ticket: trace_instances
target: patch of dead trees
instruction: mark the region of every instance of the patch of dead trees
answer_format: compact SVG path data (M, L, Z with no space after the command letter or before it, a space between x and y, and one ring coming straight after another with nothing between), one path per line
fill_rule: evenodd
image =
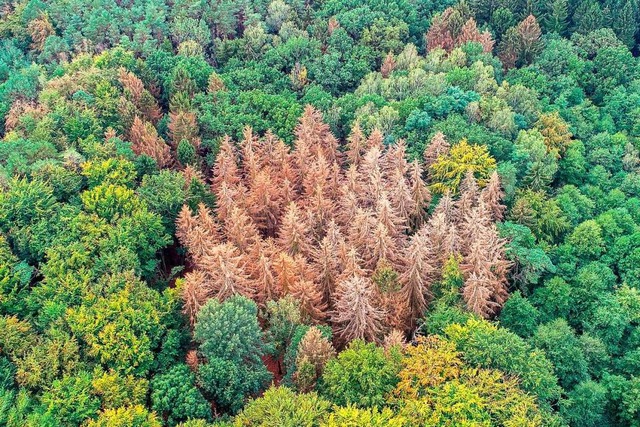
M465 279L461 292L463 301L471 311L485 317L493 316L507 299L506 281L509 265L504 256L504 240L499 238L495 222L501 219L504 210L499 178L495 173L484 190L479 188L472 173L468 174L455 201L449 193L441 198L430 216L426 212L432 200L420 161L407 162L403 140L385 148L382 134L374 130L367 138L356 123L343 149L315 109L307 107L295 131L296 140L292 149L270 132L260 138L247 127L242 141L236 145L228 138L223 139L213 172L212 189L218 200L214 212L202 205L194 213L185 205L177 220L177 236L188 251L193 270L186 275L183 287L184 310L193 322L198 309L210 298L225 299L234 294L241 294L261 304L290 294L298 301L304 315L314 323L330 323L338 341L344 343L356 338L379 342L392 330L410 331L424 314L432 297L431 286L441 278L442 267L453 254L461 256L460 268ZM425 154L427 164L450 148L443 135L438 133Z

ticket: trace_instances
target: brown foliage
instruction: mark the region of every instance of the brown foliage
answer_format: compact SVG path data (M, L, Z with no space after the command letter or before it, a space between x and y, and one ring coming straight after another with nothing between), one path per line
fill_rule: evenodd
M456 39L456 45L460 46L468 42L476 42L482 45L484 53L489 53L492 51L495 42L492 38L490 33L487 31L480 33L474 19L470 18L463 26Z
M370 341L380 341L384 332L384 320L387 314L375 304L376 298L375 289L370 279L359 276L355 276L339 284L333 313L331 319L338 339L345 343L358 338Z
M155 99L151 93L145 89L143 82L134 74L121 67L118 74L119 80L123 87L125 96L128 100L132 102L145 118L155 124L162 116L162 112Z
M381 73L383 77L383 78L387 78L395 68L396 67L396 63L393 55L390 51L385 58L382 64L381 69Z
M441 269L453 254L461 258L461 267L466 283L461 294L470 309L485 316L494 315L506 298L506 276L508 264L504 259L504 245L493 224L502 214L500 182L496 174L482 192L471 175L461 185L460 197L455 201L450 193L442 195L431 217L426 212L431 199L420 162L407 162L404 141L385 148L382 134L375 130L366 138L356 123L342 155L337 148L337 143L317 110L307 107L296 129L296 140L292 150L272 133L259 137L249 128L245 129L239 151L229 138L223 138L213 170L212 188L216 195L215 216L202 204L195 215L185 206L177 218L176 235L188 251L190 272L186 275L183 287L184 310L192 320L207 298L225 299L234 294L246 295L264 306L268 301L290 295L297 300L305 317L313 323L328 322L335 330L337 342L344 344L356 337L379 342L390 329L409 332L426 310L431 297L430 284L441 277ZM450 149L442 134L436 134L425 152L425 162L429 164ZM297 379L302 390L314 384L317 372L312 358L307 357Z
M29 22L27 26L27 30L32 39L32 43L31 48L40 51L43 49L46 39L51 35L55 34L53 27L49 19L48 15L42 13L39 17Z
M155 159L159 167L165 167L169 165L171 161L170 151L169 147L158 134L156 129L151 123L142 121L139 116L135 116L132 126L129 132L129 138L132 143L132 150L139 155L143 154Z
M174 147L177 147L180 142L184 140L198 149L201 143L200 138L198 135L198 127L195 114L193 112L183 111L169 114L169 122L168 129L171 140Z
M318 379L321 377L324 367L329 360L335 356L335 350L329 340L322 336L321 331L316 327L311 327L303 337L298 347L296 362L297 370L294 374L293 380L300 392L309 392L314 389ZM304 367L307 363L312 368L309 373L305 375L306 371Z
M435 163L438 158L442 155L447 153L450 148L450 144L446 140L444 134L441 132L437 132L431 140L425 151L423 156L426 168L428 169L431 165Z

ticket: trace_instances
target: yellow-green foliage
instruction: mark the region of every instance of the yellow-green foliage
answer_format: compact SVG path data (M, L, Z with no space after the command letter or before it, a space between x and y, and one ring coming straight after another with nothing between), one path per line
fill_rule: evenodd
M138 378L132 375L122 375L111 369L109 372L95 372L93 378L92 384L95 394L100 396L104 408L111 409L126 406L136 405L145 403L146 396L149 381L143 378Z
M108 409L101 412L97 419L89 421L85 427L161 427L162 423L154 413L149 413L141 404L129 407L125 407L114 409Z
M516 426L543 426L542 417L533 397L519 390L517 378L508 378L502 373L495 370L474 368L465 364L454 344L435 336L419 338L418 345L407 348L402 370L399 374L400 380L394 393L401 408L399 413L409 420L408 425L461 426L491 426L495 425Z
M374 427L400 427L407 426L407 422L406 418L394 414L392 410L384 408L380 411L376 408L362 409L352 406L334 408L334 412L330 415L326 423L323 424L323 427L359 427L363 426Z
M480 187L484 187L490 175L496 169L496 161L492 158L485 145L469 144L465 138L451 148L448 153L442 155L430 166L430 174L432 181L431 188L434 192L442 194L448 191L456 193L461 182L464 177L469 170L473 171L474 175L477 180Z

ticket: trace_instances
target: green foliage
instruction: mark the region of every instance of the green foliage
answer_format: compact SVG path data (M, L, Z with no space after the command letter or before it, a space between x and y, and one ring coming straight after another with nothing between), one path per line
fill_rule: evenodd
M392 351L388 354L374 344L355 340L335 358L330 360L325 367L322 379L323 384L322 389L324 394L329 400L338 405L355 405L361 407L382 407L386 402L389 394L393 389L398 381L397 377L400 367L400 355Z
M637 426L640 412L640 141L640 27L638 3L632 0L472 1L380 0L142 2L22 1L3 5L0 24L0 427L116 426L209 425L211 401L220 413L241 411L247 398L259 394L272 379L261 358L285 372L281 384L292 385L294 374L311 366L296 366L299 343L308 331L291 296L255 305L236 296L226 302L204 301L194 333L199 363L192 373L183 363L192 331L186 327L174 278L196 265L176 238L175 220L184 203L194 211L201 202L215 211L218 188L210 187L213 165L224 134L239 142L247 125L258 135L270 131L293 146L298 120L307 104L315 105L340 142L347 140L356 119L367 135L379 127L386 145L404 139L408 158L420 160L432 192L457 197L461 180L470 169L483 189L491 172L498 170L507 210L497 226L505 242L510 296L492 325L467 312L461 297L468 274L463 260L455 255L440 261L429 280L429 307L416 332L448 339L462 365L455 378L423 389L419 400L393 397L405 355L389 353L373 344L353 343L331 361L317 387L326 399L273 387L233 419L224 416L216 425L534 425ZM374 274L385 310L394 308L397 269L380 269ZM427 167L424 150L437 131L452 145ZM465 252L468 229L456 227L456 249ZM294 187L304 187L310 178L291 170ZM131 129L135 116L146 122L147 136ZM476 44L471 23L492 38ZM380 163L385 182L391 176L387 159ZM319 324L324 338L331 339L331 325ZM275 212L287 197L278 193L273 199ZM438 37L446 49L426 46ZM542 405L539 411L520 388ZM431 366L443 350L421 365ZM255 253L241 254L248 265ZM176 113L189 119L176 124ZM403 247L404 232L394 242Z
M235 417L233 425L238 427L245 426L282 427L311 427L320 425L326 417L330 407L330 403L317 396L315 393L297 394L288 388L282 387L272 387L265 391L263 396L248 403L244 409Z
M156 375L151 382L151 391L152 409L160 414L168 414L168 420L172 425L176 424L180 421L195 418L209 419L211 410L209 405L195 385L195 376L185 364L174 365L170 370L165 373Z
M193 337L200 343L199 351L208 361L198 369L198 384L212 395L218 404L235 412L241 408L246 397L259 392L272 378L260 358L264 353L263 337L257 321L257 308L254 302L243 297L235 296L222 303L215 299L210 300L199 310Z

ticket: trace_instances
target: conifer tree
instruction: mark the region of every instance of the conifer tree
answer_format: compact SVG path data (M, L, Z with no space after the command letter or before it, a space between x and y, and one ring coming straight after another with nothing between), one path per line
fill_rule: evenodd
M427 230L425 226L412 236L410 243L405 249L404 258L406 261L406 266L399 279L402 289L403 300L407 301L411 312L411 325L417 319L423 316L427 307L427 303L430 298L430 293L429 288L435 272L435 268L432 264L435 259L427 234Z
M315 388L317 381L322 375L324 367L329 360L335 356L335 350L329 340L323 336L319 328L312 325L306 333L298 346L296 361L296 365L297 369L293 376L293 380L300 392L310 392ZM307 366L312 369L306 369Z
M481 201L486 205L490 212L494 221L502 221L504 217L504 213L507 208L501 202L504 196L504 193L501 186L500 178L496 170L491 175L486 187L482 191L480 197Z
M238 184L241 180L240 172L238 167L236 150L230 138L226 136L221 140L219 151L216 157L216 161L213 170L213 179L212 181L214 192L218 190L222 183L226 183L228 187L233 187Z
M472 18L469 18L463 26L455 41L456 46L460 46L468 42L476 42L481 44L484 52L489 54L492 50L495 42L492 38L490 33L487 31L480 33L477 27L476 21Z
M370 280L360 276L355 276L339 284L333 313L331 319L338 338L343 342L349 342L355 339L364 339L370 341L377 341L381 339L384 332L384 321L386 313L376 305L376 299L375 290Z
M210 295L222 301L234 295L238 294L250 298L254 296L255 290L252 286L249 275L246 270L246 260L235 246L229 243L225 243L214 246L203 258L199 266L204 275L207 288Z
M168 127L169 135L171 139L173 147L177 147L180 142L186 141L190 144L197 150L200 146L201 141L198 135L198 127L196 117L194 113L189 111L181 111L177 112L173 112L169 114L169 123Z
M291 202L287 208L282 221L277 241L279 246L290 255L307 254L311 253L311 247L308 235L308 229L300 210L295 202Z
M253 221L246 213L244 209L234 206L224 221L224 233L226 240L234 245L244 253L249 253L252 248L261 241L261 238L258 230Z
M158 134L154 126L148 122L143 122L137 114L134 118L133 123L129 132L129 137L132 143L132 149L136 154L140 155L144 154L154 159L161 168L169 165L171 161L170 151L169 147Z
M351 133L347 139L346 150L346 157L349 165L353 166L358 167L363 157L366 150L366 140L364 136L361 128L359 122L356 121L351 129Z
M410 192L413 203L414 211L410 213L409 221L410 227L415 230L424 223L427 216L427 212L426 210L431 202L432 197L424 180L422 179L423 171L418 161L414 160L410 166Z
M446 154L450 150L450 146L442 132L437 132L433 137L428 145L425 150L423 156L425 165L428 170L436 161L441 155Z
M396 65L396 63L393 55L390 51L385 58L382 64L380 72L383 77L384 78L388 78L391 73L395 69Z

